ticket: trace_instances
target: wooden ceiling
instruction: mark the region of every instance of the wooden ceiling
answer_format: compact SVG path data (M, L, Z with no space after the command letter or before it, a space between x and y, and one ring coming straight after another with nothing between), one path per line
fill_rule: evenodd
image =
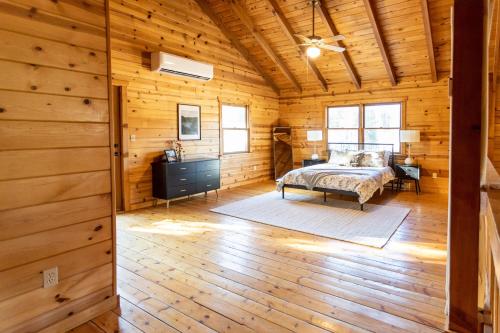
M447 75L450 70L450 10L453 0L323 0L316 13L316 34L324 38L331 37L332 32L343 34L346 38L342 43L347 49L343 54L322 50L322 55L309 65L302 51L297 45L297 41L293 39L293 33L311 36L311 6L308 0L196 0L203 10L221 29L226 37L236 43L238 48L275 90L291 89L298 91L323 89L331 91L336 84L351 83L354 90L362 88L365 81L389 82L395 86L401 79L435 81Z

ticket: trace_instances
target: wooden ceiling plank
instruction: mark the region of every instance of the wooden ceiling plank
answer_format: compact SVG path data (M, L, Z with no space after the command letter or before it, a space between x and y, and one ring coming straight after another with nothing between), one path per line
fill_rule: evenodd
M380 27L375 15L375 12L373 7L372 0L363 0L368 16L370 22L379 48L381 53L382 59L391 83L393 86L397 84L396 77L393 69L391 63L387 48L383 39Z
M303 61L305 61L324 91L327 92L328 90L328 85L326 81L321 73L315 64L312 60L308 58L303 49L299 44L301 43L295 35L295 33L293 29L280 8L276 0L267 0L270 4L274 14L283 31L287 37L296 48L298 51Z
M329 33L332 37L339 34L328 11L323 2L319 2L318 6L317 4L318 13L322 21L325 25ZM346 50L343 52L339 53L342 59L350 77L353 83L357 89L361 89L361 82L359 76L356 71L353 64L351 59ZM341 41L334 42L340 47L345 47Z
M274 82L270 76L266 74L264 70L260 65L233 33L226 28L222 21L217 15L211 8L209 4L204 0L196 0L196 1L203 12L219 29L222 33L231 43L244 59L254 67L259 74L263 77L265 81L272 89L277 95L280 95L280 89Z
M251 17L247 13L245 9L240 5L239 0L229 0L230 7L246 28L250 31L254 38L261 47L275 64L292 84L297 91L300 92L303 90L297 80L286 65L281 59L275 52L271 46L266 40L255 25Z
M421 0L421 4L423 17L423 21L426 40L428 56L428 59L430 67L432 82L437 82L438 78L435 59L434 50L433 44L432 33L430 18L428 4L428 0Z

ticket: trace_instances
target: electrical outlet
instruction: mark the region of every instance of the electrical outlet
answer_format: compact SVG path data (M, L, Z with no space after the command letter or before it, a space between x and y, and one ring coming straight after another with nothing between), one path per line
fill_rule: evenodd
M257 170L257 166L255 164L253 167L253 171L256 171Z
M130 135L130 140L131 142L135 142L136 140L136 136L137 135L134 134Z
M49 288L54 286L58 284L58 267L52 267L54 268L50 268L43 271L43 276L44 288Z
M433 173L432 174L432 178L434 179L438 178L438 174L435 172Z

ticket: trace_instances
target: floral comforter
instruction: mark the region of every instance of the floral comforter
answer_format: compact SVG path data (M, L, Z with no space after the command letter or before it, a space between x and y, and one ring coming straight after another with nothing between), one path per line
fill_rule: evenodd
M314 187L356 192L359 196L358 200L362 204L369 200L378 189L382 194L384 184L394 179L395 175L391 167L384 167L380 168L370 167L350 167L334 166L328 163L324 163L293 170L284 175L279 181L277 190L280 191L284 185L301 185L312 191Z

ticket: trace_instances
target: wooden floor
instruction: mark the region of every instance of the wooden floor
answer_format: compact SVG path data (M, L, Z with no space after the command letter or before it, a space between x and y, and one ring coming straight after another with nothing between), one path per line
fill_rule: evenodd
M218 200L214 193L172 203L169 210L162 206L132 212L118 217L118 290L121 297L121 309L105 314L73 331L78 332L343 332L439 332L444 329L445 318L444 314L447 213L446 195L424 193L417 197L414 192L393 193L389 191L369 202L408 207L412 211L384 249L377 249L287 230L208 212L212 207L273 190L272 182L221 191Z

